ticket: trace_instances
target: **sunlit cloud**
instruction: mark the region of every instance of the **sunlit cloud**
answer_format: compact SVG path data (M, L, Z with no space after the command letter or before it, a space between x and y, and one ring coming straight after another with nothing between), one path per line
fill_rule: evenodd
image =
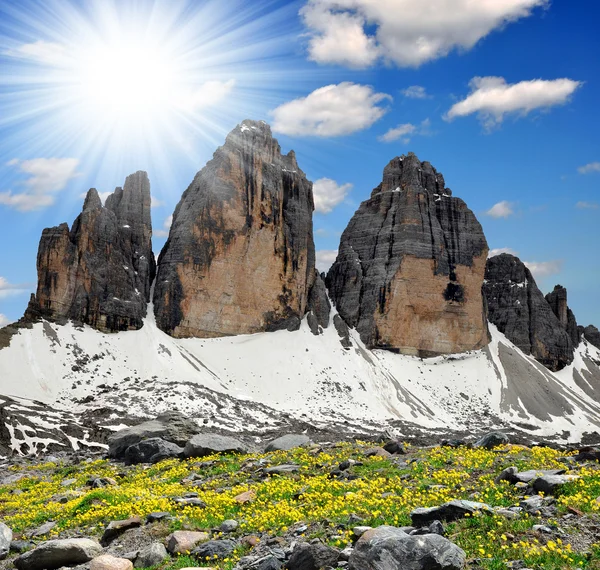
M599 208L600 207L598 203L585 201L580 201L576 203L575 207L578 209L592 209L594 210Z
M404 144L409 144L413 136L420 135L427 135L431 134L429 128L431 124L430 119L427 118L418 125L410 124L412 123L402 124L390 129L383 135L377 138L383 142L393 142L399 140Z
M600 172L600 162L593 162L588 164L587 164L578 168L578 172L581 174L588 174L593 173Z
M414 85L402 90L401 92L404 97L414 99L427 99L432 97L427 93L425 86Z
M162 229L154 230L152 234L156 237L161 237L161 238L169 236L169 232L173 221L173 215L169 215L164 221Z
M495 205L484 213L488 216L497 219L502 218L506 219L514 214L514 204L508 201L504 200L495 204Z
M339 250L316 250L316 268L321 272L327 272L330 268L336 259Z
M322 178L314 182L313 189L315 209L316 212L325 214L329 213L338 205L343 202L353 185L351 183L339 184L334 180L327 178Z
M32 290L34 286L30 284L13 284L9 282L6 278L0 276L0 299L14 296L23 294L28 292Z
M552 260L550 261L541 262L531 261L525 261L524 264L528 267L535 279L543 279L561 272L564 263L563 260Z

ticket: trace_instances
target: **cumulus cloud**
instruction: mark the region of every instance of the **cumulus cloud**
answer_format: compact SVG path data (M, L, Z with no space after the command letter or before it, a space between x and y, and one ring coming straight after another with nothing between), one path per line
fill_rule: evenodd
M228 96L235 86L235 80L231 79L227 81L212 80L206 82L194 91L185 93L180 98L179 105L189 111L195 111L216 105Z
M32 286L29 284L12 284L5 278L0 276L0 299L22 294L27 292L31 290Z
M425 99L430 98L426 91L425 87L416 85L415 86L411 86L401 91L401 92L405 97L415 99Z
M11 191L0 192L0 203L23 212L42 209L53 204L56 198L56 194L64 189L70 180L80 175L76 170L79 163L78 159L72 158L37 158L29 160L14 159L7 163L7 166L15 167L22 173L29 177L20 184L25 187L25 192L15 193Z
M383 142L392 142L400 139L403 144L408 144L413 136L418 135L426 135L430 134L429 129L431 123L429 119L425 119L420 125L415 125L410 123L402 124L390 129L383 135L377 138Z
M40 40L33 43L26 43L4 51L2 55L18 59L28 60L47 65L57 66L61 66L69 61L67 49L64 45L57 43Z
M506 115L513 114L524 116L537 109L547 109L551 107L567 103L572 95L582 83L566 78L551 80L536 80L524 81L514 84L508 84L503 77L489 77L475 77L470 81L471 92L465 99L453 105L444 118L448 121L476 113L483 126L489 130L501 123Z
M4 314L0 314L0 328L4 327L11 323L12 321L9 320Z
M506 201L502 201L497 203L491 208L485 212L486 215L497 219L502 218L507 218L514 214L514 210L513 209L514 205L510 202Z
M308 0L299 13L309 31L308 51L310 59L323 64L335 64L358 68L368 67L382 60L391 62L403 67L416 67L426 62L445 56L454 49L468 50L494 30L519 19L529 16L536 7L544 7L549 4L549 0L436 0Z
M578 168L578 172L581 174L587 174L591 173L600 172L600 162L593 162L588 164L587 164Z
M316 212L325 214L330 212L339 204L343 201L353 185L351 183L339 184L334 180L327 178L322 178L314 182L313 189L315 208Z
M528 267L535 279L543 279L552 275L560 273L562 269L563 264L563 260L550 260L552 261L540 262L533 261L531 262L525 261L524 264Z
M368 128L386 113L387 109L378 104L393 99L387 94L375 92L372 87L348 82L333 84L317 89L305 97L296 99L283 104L272 111L273 120L273 130L291 136L308 136L331 137L347 135Z
M336 259L338 252L337 250L316 250L316 267L319 272L327 272Z
M151 208L156 208L161 207L165 205L165 202L152 195L151 198Z
M518 252L514 250L511 248L506 247L504 248L495 248L490 250L488 254L488 258L490 258L504 253L509 254L516 256L518 256Z
M575 207L579 209L598 209L599 207L598 203L584 201L581 201L577 202Z
M168 237L169 235L169 231L171 227L173 220L173 215L169 215L164 221L162 229L156 230L152 233L156 237Z

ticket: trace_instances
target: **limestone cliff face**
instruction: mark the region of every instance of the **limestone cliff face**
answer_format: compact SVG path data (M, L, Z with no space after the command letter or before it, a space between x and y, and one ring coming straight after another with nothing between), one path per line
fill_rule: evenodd
M490 258L487 263L483 289L488 308L488 318L512 342L526 353L530 354L549 369L555 371L562 369L573 361L574 346L569 334L538 287L529 269L515 256L508 254L503 254ZM568 318L565 293L562 309L560 299L561 295L552 296L557 312L567 324Z
M575 316L568 304L568 300L567 289L560 285L556 285L553 291L545 296L546 300L550 305L552 310L562 326L569 336L574 347L578 347L580 340L580 334Z
M244 121L227 136L225 143L195 178L184 194L174 213L169 238L159 258L154 300L157 323L162 330L176 337L210 337L299 328L301 318L307 313L310 291L319 278L316 272L312 224L313 200L312 185L298 166L293 151L284 156L265 122ZM318 313L322 314L323 303L319 303Z
M488 332L481 290L488 248L481 226L470 209L445 186L444 177L427 162L421 162L413 153L395 158L384 169L383 182L373 190L370 199L362 203L342 235L338 256L327 276L327 283L331 297L339 313L349 326L356 327L366 345L372 348L388 348L407 354L430 355L454 353L480 348L488 344Z
M583 333L586 339L593 345L600 349L600 332L598 328L592 325L588 325L583 329Z
M152 230L150 212L151 202L149 181L146 172L138 172L127 177L123 188L118 188L107 199L104 208L96 189L89 190L82 211L71 228L65 223L43 231L39 246L37 262L38 278L37 292L28 309L28 315L40 315L53 320L72 320L88 324L100 330L108 332L141 328L156 268L151 243Z

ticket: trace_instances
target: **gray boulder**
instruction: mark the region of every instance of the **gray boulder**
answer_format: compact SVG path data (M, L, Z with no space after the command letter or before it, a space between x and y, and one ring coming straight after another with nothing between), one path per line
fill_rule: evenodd
M310 544L308 543L299 543L294 549L290 558L286 566L288 570L319 570L325 567L336 567L341 553L335 549L319 543Z
M133 464L142 463L151 463L153 464L168 458L183 458L184 454L184 449L178 445L160 438L151 438L139 442L130 446L126 449L122 458L127 463Z
M367 532L359 539L354 550L350 556L349 563L349 570L460 570L466 567L466 556L464 551L448 540L436 534L429 534L418 536L410 536L401 530L394 527L383 526Z
M100 541L103 546L106 546L116 538L128 530L134 528L140 527L142 524L142 519L138 516L134 516L127 519L114 521L110 522L106 527Z
M86 563L102 553L102 548L100 544L94 540L83 538L70 538L72 539L54 540L43 543L35 549L25 553L16 558L14 562L15 567L19 570L52 570L68 566Z
M0 523L0 560L5 559L8 555L13 537L12 530L8 526L1 522Z
M182 446L200 431L198 424L193 420L175 411L168 411L151 420L146 421L134 426L121 430L110 436L108 441L109 447L108 456L114 459L123 458L127 448L144 440L155 438L160 438L166 441Z
M312 443L308 436L301 434L288 434L271 441L266 447L264 452L279 451L287 451L291 449Z
M420 527L428 525L436 521L454 521L465 517L474 515L477 512L482 512L493 513L492 509L488 504L465 500L455 500L445 503L440 506L425 508L417 508L410 513L412 524L416 527Z
M140 550L134 564L134 567L139 568L145 568L157 565L161 563L168 557L168 553L164 545L157 542L155 542Z
M184 453L185 457L202 457L216 453L247 453L249 449L240 441L233 437L207 433L201 433L194 436L185 444Z
M550 475L545 475L532 480L531 484L534 490L539 493L543 493L546 495L553 495L562 487L566 484L573 481L578 478L577 476L561 475L556 475L548 474Z
M484 436L474 444L474 448L482 448L490 450L496 447L510 443L510 441L507 435L501 432L490 432Z
M225 539L223 540L211 540L198 546L192 550L192 553L198 560L203 561L207 559L211 560L215 558L220 559L226 558L232 554L236 546L235 540Z

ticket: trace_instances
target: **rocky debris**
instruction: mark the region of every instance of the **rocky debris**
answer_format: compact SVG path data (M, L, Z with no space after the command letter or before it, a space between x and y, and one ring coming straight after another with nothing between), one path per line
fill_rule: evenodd
M208 541L210 538L209 534L205 532L189 531L175 531L167 538L167 550L172 554L182 554L191 551L197 545L202 542Z
M0 523L0 560L3 560L7 557L11 547L11 543L13 539L13 534L11 530L8 526L1 522Z
M265 448L265 452L280 451L287 451L297 447L308 445L312 443L309 437L303 434L286 434L270 442Z
M554 497L542 497L538 495L535 495L519 501L519 505L528 515L539 516L552 517L556 515L556 508L554 505L555 500Z
M312 185L300 169L293 151L284 156L267 123L245 120L228 135L224 144L193 180L175 210L168 240L159 257L154 302L157 324L164 331L176 337L211 337L279 330L297 330L308 309L311 290L317 281L312 223L313 202ZM312 307L317 320L324 315L320 302L315 302ZM317 290L312 299L323 298ZM320 326L326 326L325 319L321 318Z
M531 481L531 485L534 490L539 493L543 493L545 495L554 495L562 486L579 478L578 476L572 475L560 475L548 474L536 478Z
M484 436L474 444L474 448L481 448L489 450L502 445L508 444L510 441L507 435L501 432L490 432Z
M158 542L155 542L140 550L135 560L134 568L145 568L158 565L164 561L168 556L168 553L164 545Z
M330 318L331 306L325 284L320 274L315 269L315 278L314 283L309 293L307 309L308 309L307 320L313 334L317 335L322 333L324 329L328 327Z
M473 213L461 199L453 197L442 176L427 162L421 162L413 153L393 159L385 168L382 182L360 206L342 236L337 259L328 273L326 281L331 298L344 321L359 332L362 340L370 348L386 348L413 355L428 356L462 352L480 348L488 344L489 338L481 290L488 248L481 226Z
M108 554L105 554L95 558L91 561L89 566L90 570L133 570L133 565L131 561L125 558L116 557Z
M536 470L527 470L519 473L517 467L512 466L503 470L496 478L496 482L506 481L512 484L521 483L529 483L535 479L541 477L561 475L565 473L566 469Z
M339 336L342 347L348 350L352 347L352 342L350 338L350 331L348 326L339 315L336 313L333 318L333 323L336 330Z
M145 440L157 438L173 443L179 446L184 446L192 437L201 432L198 424L193 420L176 411L168 411L151 420L146 421L134 426L123 429L111 435L108 441L109 447L108 456L115 459L123 459L128 448Z
M386 570L433 570L460 570L466 567L466 556L464 551L448 540L437 534L426 534L415 537L407 534L398 528L386 526L382 526L375 529L368 531L358 540L349 560L349 570L365 570L369 569Z
M96 189L90 189L85 200L82 213L77 217L71 229L66 223L44 230L40 241L37 260L38 282L36 295L32 299L25 315L27 320L37 320L40 316L61 323L69 319L86 324L105 332L140 329L150 297L150 289L156 270L151 241L152 232L150 184L146 173L140 171L127 177L123 188L118 188L107 199L104 208Z
M225 436L217 434L205 433L201 433L194 436L185 444L184 453L185 457L202 457L216 453L247 453L248 451L245 445L237 439L229 436Z
M568 306L568 300L567 289L560 285L556 285L553 291L545 296L546 300L549 304L553 312L558 319L561 325L570 337L573 347L578 347L580 340L580 335L576 319L573 312Z
M530 354L543 365L553 371L558 371L573 361L574 346L570 336L553 311L550 305L538 287L530 271L520 259L512 255L504 253L488 259L486 267L483 289L488 308L488 319L512 342L526 354Z
M492 509L488 504L473 501L461 500L453 500L442 505L426 508L417 508L410 513L412 524L416 527L422 527L430 524L436 521L442 521L451 522L468 516L472 516L476 513L481 512L493 513Z
M102 554L102 548L100 544L94 540L86 538L71 538L67 539L53 540L42 543L34 549L23 554L16 558L14 562L15 567L19 570L52 570L68 566L85 563Z
M122 458L127 463L133 464L142 463L149 463L153 464L168 458L183 458L184 454L184 449L176 444L159 438L151 438L139 442L130 446L126 449Z
M224 539L222 540L210 540L195 547L192 551L192 555L196 557L200 561L226 558L232 554L236 546L236 541L228 539Z
M320 543L298 543L294 549L290 558L286 565L287 570L319 570L325 567L336 567L341 553L337 550Z
M138 516L134 516L127 519L110 522L105 529L100 542L103 546L107 546L109 544L116 538L128 530L134 528L142 526L142 519Z
M583 333L586 339L595 347L600 349L600 332L597 327L592 325L588 325L583 329Z
M239 526L239 524L236 520L230 519L223 521L223 524L222 522L219 528L220 528L221 532L226 533L234 532Z

